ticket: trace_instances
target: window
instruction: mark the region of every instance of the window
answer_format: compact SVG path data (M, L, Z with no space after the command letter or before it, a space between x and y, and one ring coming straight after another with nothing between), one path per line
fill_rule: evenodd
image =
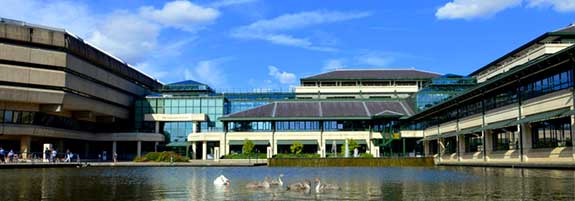
M336 86L336 82L321 82L321 86Z
M570 118L562 118L560 119L556 119L533 123L531 127L532 131L532 140L533 148L546 148L565 147L569 147L573 146L571 141L572 137L571 129Z
M367 82L363 82L362 85L365 86L390 86L390 82L386 81L369 81Z
M356 82L341 82L341 86L356 86L357 85Z
M346 121L326 121L323 123L323 127L324 131L368 131L369 129L369 123L366 121L355 121L350 120Z
M413 86L417 85L417 82L413 81L397 81L395 82L396 86Z
M517 134L516 133L516 127L509 127L509 128L494 130L493 135L492 133L493 150L509 150L518 149L519 147L519 138Z
M0 123L3 122L4 122L4 110L0 110Z
M573 86L573 77L571 69L564 71L547 76L538 80L532 81L528 83L523 85L520 89L521 89L521 94L523 99L527 99L542 95L548 93L568 88Z
M305 86L316 86L316 83L314 82L303 82L302 85Z
M6 123L10 123L12 122L13 112L11 111L5 111L4 114L4 122Z
M457 151L457 144L456 137L449 137L444 139L445 147L445 154L449 154L456 153Z
M467 134L469 135L464 135L465 145L465 152L477 152L482 151L483 143L483 141L481 135L477 134Z

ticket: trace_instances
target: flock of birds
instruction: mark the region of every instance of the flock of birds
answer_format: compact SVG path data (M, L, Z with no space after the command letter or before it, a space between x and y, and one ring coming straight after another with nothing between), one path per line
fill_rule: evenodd
M328 191L340 190L341 189L338 185L334 184L323 183L319 177L316 177L314 181L316 182L314 187L311 180L305 179L305 180L287 185L287 190L290 191L308 192L312 190L318 193ZM274 187L283 187L284 183L282 179L283 175L282 173L276 180L272 179L266 176L264 180L260 182L256 181L246 184L246 188L255 190L260 189L268 189ZM231 186L231 181L223 175L221 175L215 179L213 183L217 186Z

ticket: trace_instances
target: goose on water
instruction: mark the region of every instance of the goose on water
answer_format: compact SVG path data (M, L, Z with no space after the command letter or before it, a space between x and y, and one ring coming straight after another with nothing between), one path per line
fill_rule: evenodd
M220 176L216 178L213 182L214 185L219 186L229 186L230 184L230 180L223 175L220 175Z
M278 180L272 180L270 183L270 185L275 186L281 186L279 187L283 186L284 182L283 184L282 177L285 175L281 174L280 174L278 178L276 179Z
M322 191L333 190L338 190L342 189L338 186L339 185L333 184L322 183L319 177L315 179L316 184L315 191L318 193Z
M288 192L289 191L307 191L311 189L311 181L306 179L302 182L299 182L291 184L287 187Z
M251 189L266 189L270 187L270 178L266 176L264 180L265 181L259 182L251 182L247 184L246 183L246 188Z

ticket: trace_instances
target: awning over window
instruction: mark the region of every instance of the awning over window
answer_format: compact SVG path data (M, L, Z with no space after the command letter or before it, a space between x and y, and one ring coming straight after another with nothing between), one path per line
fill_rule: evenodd
M530 123L548 120L550 119L564 117L574 114L574 111L573 111L568 108L563 108L565 109L561 109L547 112L528 116L522 119L517 121L517 124Z
M487 130L503 128L511 126L513 126L517 125L517 120L515 119L509 119L511 120L506 120L493 123L487 125L483 127L480 131Z
M459 135L458 132L451 132L444 134L440 137L445 138L456 136Z
M304 145L317 145L318 143L318 141L316 140L278 140L277 143L279 145L292 145L294 142L298 142Z
M483 129L480 127L471 127L473 128L469 128L463 129L457 132L457 135L462 135L476 133L474 132L479 132Z
M269 143L269 141L267 140L251 140L254 144L255 145L268 145ZM229 145L242 145L244 144L244 140L230 140L229 143Z

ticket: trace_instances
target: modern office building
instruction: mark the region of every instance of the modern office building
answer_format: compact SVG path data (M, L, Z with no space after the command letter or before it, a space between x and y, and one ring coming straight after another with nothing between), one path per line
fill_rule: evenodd
M0 19L0 146L7 150L12 150L26 157L34 153L40 157L43 151L43 144L48 143L61 153L68 149L84 158L94 158L106 150L110 159L113 151L123 153L119 156L128 158L140 154L142 150L154 150L155 143L164 141L164 135L157 133L133 132L132 114L135 100L148 94L153 90L161 86L161 83L129 66L124 62L104 52L63 30L27 24L22 22L4 19Z
M529 165L552 166L559 163L575 164L575 154L573 145L574 103L573 76L575 48L573 44L575 37L575 26L570 26L557 31L546 33L474 72L469 75L478 79L479 84L458 95L424 110L408 118L405 122L410 122L405 129L423 130L426 155L435 155L439 163L448 164L513 165Z
M300 79L301 86L294 87L298 99L349 99L390 98L407 98L417 92L433 78L439 77L439 74L422 71L414 69L367 69L363 70L357 69L341 69Z
M402 155L415 156L419 155L434 156L439 164L512 165L530 164L534 165L575 164L573 129L575 120L573 71L575 67L575 25L542 35L490 63L467 76L443 75L412 69L337 70L303 78L293 91L217 91L205 84L194 81L185 81L164 85L66 31L3 19L0 22L0 147L19 151L25 157L42 152L43 144L51 144L60 152L69 149L84 158L94 158L103 151L116 152L125 159L153 150L174 150L200 160L240 152L245 139L250 139L261 153L269 151L271 155L288 152L289 146L297 142L304 144L304 152L329 157L332 150L352 140L360 145L360 151L377 156Z

